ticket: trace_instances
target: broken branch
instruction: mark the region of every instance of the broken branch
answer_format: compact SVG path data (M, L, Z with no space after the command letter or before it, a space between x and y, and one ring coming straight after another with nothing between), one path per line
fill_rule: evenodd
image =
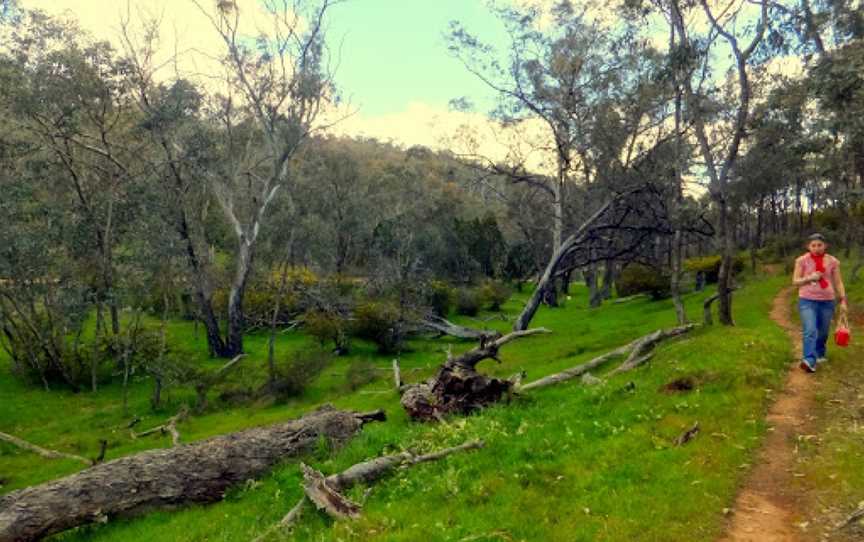
M90 467L94 462L81 456L44 448L32 443L26 441L10 434L0 432L0 440L11 444L18 447L35 453L45 458L52 459L68 459L81 462Z
M663 340L683 334L695 328L693 324L664 330L659 330L639 338L625 345L577 366L565 370L539 379L523 385L516 390L520 392L546 387L577 378L605 364L616 357L628 354L628 356L622 364L609 373L609 376L634 369L648 361L652 357L650 351Z
M439 460L452 454L484 447L485 443L479 439L426 454L416 455L408 451L379 457L356 464L337 474L325 477L321 472L301 463L304 479L303 485L304 495L280 521L260 535L254 542L259 542L277 530L290 528L298 517L307 499L315 503L318 508L334 518L341 519L358 517L361 509L360 505L345 497L342 492L359 483L370 483L376 481L395 468L404 468L423 463Z

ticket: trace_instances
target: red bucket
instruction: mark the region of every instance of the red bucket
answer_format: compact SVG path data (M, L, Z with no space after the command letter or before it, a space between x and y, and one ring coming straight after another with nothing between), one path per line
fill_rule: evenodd
M835 342L837 346L844 347L848 346L850 342L851 338L851 333L848 327L848 322L845 316L841 316L840 320L838 322L837 327L835 333Z

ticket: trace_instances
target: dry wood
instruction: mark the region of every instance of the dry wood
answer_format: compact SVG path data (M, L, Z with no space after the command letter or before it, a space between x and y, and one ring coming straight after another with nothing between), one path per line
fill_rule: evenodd
M837 529L843 529L864 518L864 507L861 507L849 515L846 519L837 526Z
M410 452L404 452L376 458L356 464L337 474L325 477L321 472L301 463L304 477L303 487L304 495L281 520L256 538L253 542L260 542L276 531L289 529L298 518L307 499L315 503L317 507L332 517L339 519L359 517L360 506L343 496L342 492L359 483L373 483L395 468L405 468L419 464L438 460L458 452L482 448L486 444L482 441L476 440L426 454L416 455Z
M322 473L304 464L301 464L304 479L303 488L306 496L319 510L323 510L330 516L336 519L353 519L359 517L361 506L343 495L327 481Z
M166 423L144 431L137 433L130 431L131 437L134 439L150 435L159 432L163 434L170 433L172 437L172 442L174 446L180 445L180 434L176 427L177 424L185 419L188 415L188 407L184 404L176 415L171 417Z
M535 329L514 331L489 342L484 341L477 347L455 357L449 354L447 359L440 367L436 375L429 380L418 384L402 387L401 404L408 414L415 420L437 420L449 413L470 413L500 400L512 390L513 381L487 377L477 372L475 366L485 359L498 359L498 353L501 347L514 340L540 333L550 333L545 327Z
M401 371L398 359L393 359L392 364L394 379L394 383L397 391L401 390L403 384L401 375Z
M186 504L219 501L230 487L261 476L285 459L298 456L316 448L323 439L339 445L353 437L367 421L383 419L381 411L366 414L337 410L328 406L296 419L266 427L256 428L170 448L147 451L97 465L65 478L13 492L0 498L0 542L37 540L58 532L111 517Z
M694 329L695 325L691 324L663 330L658 330L639 339L631 343L632 349L624 362L609 373L609 376L632 370L648 361L652 355L652 351L661 341L681 335Z
M520 392L546 387L577 378L605 364L616 357L629 354L623 363L611 372L610 375L633 369L650 359L650 350L663 340L683 334L693 329L693 324L664 330L659 330L639 338L625 345L579 365L523 385L516 390Z
M421 326L425 328L441 334L463 339L480 340L487 340L501 335L497 331L485 329L476 329L463 326L453 323L441 317L435 316L429 316L421 322Z
M687 430L679 436L676 440L676 446L682 446L690 441L697 436L700 431L700 427L697 421L691 428Z
M52 459L68 459L81 462L89 466L95 462L78 455L47 449L19 438L10 434L0 432L0 440L4 441L18 447L35 453L45 458Z

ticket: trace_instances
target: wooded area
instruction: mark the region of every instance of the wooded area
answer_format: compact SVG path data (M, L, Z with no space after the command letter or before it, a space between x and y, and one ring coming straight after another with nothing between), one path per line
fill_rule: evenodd
M127 8L115 42L100 41L70 20L30 8L24 0L0 1L0 318L1 376L52 393L101 394L117 385L131 440L169 433L174 446L103 461L116 439L101 441L99 458L54 450L2 431L0 440L14 448L89 465L86 471L0 496L0 540L33 540L109 517L172 505L220 500L228 488L260 477L284 459L302 457L324 439L344 444L369 417L328 408L282 423L185 444L177 426L189 417L217 412L212 403L282 401L300 398L336 359L360 350L389 358L386 365L354 363L345 371L350 391L391 373L402 406L412 421L439 422L576 378L603 380L646 364L657 344L707 324L736 325L735 296L741 277L795 256L805 235L818 229L846 258L864 249L864 11L856 0L730 1L629 0L615 4L611 23L587 2L526 3L489 2L488 13L506 33L506 42L490 41L464 21L453 21L445 31L446 48L495 98L494 109L480 113L494 130L513 134L503 155L484 155L473 134L455 133L438 149L332 134L350 89L338 86L339 48L328 30L340 0L262 1L268 27L248 36L244 9L232 0L191 0L222 48L217 60L225 71L198 78L160 61L161 20ZM547 341L557 329L531 326L540 310L562 311L579 294L592 307L636 298L671 299L676 327L658 323L647 336L625 335L614 350L523 384L523 373L505 379L476 369L514 340ZM340 492L357 481L306 469L305 495L315 503L336 498L352 517L354 503ZM151 412L162 412L171 392L185 401L164 423L144 430L128 398L136 383L147 385ZM399 366L416 341L431 339L441 344L419 379ZM171 336L172 325L188 324L205 339L210 360L193 359ZM430 459L404 451L381 457L381 473ZM286 337L310 337L312 346L282 354ZM708 290L698 315L686 310L688 294ZM249 337L266 342L266 357L249 357ZM453 110L476 113L454 87ZM590 374L623 355L622 362L598 379ZM516 316L508 319L501 307L517 301ZM225 387L240 372L243 386ZM855 281L859 265L844 271Z

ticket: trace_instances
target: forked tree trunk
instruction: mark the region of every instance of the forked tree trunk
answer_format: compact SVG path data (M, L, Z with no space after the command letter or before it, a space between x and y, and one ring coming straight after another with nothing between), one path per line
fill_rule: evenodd
M215 502L222 499L227 489L264 474L280 462L313 450L324 440L339 445L353 437L367 421L383 418L383 413L360 414L325 407L301 418L263 428L256 428L171 448L152 450L97 465L65 478L10 493L0 499L0 542L21 542L32 541L82 525L102 521L109 517L133 514L137 512L186 504Z
M251 270L253 254L252 246L241 238L239 245L235 275L229 295L228 314L228 325L224 357L232 357L243 353L243 335L245 323L243 312L243 302L249 274Z

